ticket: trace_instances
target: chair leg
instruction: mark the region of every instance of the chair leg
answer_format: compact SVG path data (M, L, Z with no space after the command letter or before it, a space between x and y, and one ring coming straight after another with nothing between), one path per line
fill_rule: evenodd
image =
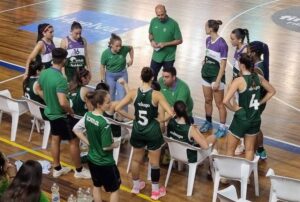
M197 165L195 164L188 164L189 166L188 180L187 191L187 196L191 196L192 195L193 189L195 178L197 167Z
M49 121L45 121L44 124L45 124L44 128L43 139L42 145L42 149L46 149L47 147L50 134L51 128L50 123Z
M254 182L255 186L255 195L258 196L259 196L259 185L258 176L258 172L257 163L254 167L254 180L255 184Z
M37 119L36 118L34 122L36 126L36 128L38 133L40 133L40 125L41 127L39 120Z
M218 189L219 187L220 180L220 176L218 172L216 172L215 175L214 185L213 196L212 202L216 202Z
M247 192L247 187L248 183L247 185L248 178L242 178L241 181L241 199L246 200Z
M147 176L147 180L149 181L153 180L151 178L151 166L149 161L148 163L148 167Z
M133 155L133 147L131 147L130 155L129 158L126 172L129 173L130 168Z
M11 116L12 114L12 118L11 133L11 141L15 141L16 139L17 127L18 129L19 114L17 113L12 113Z
M38 120L35 118L34 119L32 125L30 134L28 140L28 142L30 142L32 138L32 134L34 130L34 127L36 126L35 122Z
M171 158L170 163L169 161L169 166L166 178L165 182L165 186L166 188L169 180L169 179L172 168L174 161L175 160Z
M2 121L2 119L3 111L0 110L0 125Z

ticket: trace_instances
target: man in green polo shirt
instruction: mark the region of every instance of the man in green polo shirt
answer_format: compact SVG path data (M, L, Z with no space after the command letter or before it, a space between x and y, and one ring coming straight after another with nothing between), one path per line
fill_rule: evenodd
M170 67L172 68L163 68L163 71L162 76L159 80L159 83L161 87L161 90L160 90L170 105L173 106L175 102L180 100L184 102L187 106L187 110L191 123L195 123L194 122L192 115L193 105L193 101L191 95L190 90L187 84L176 76L177 73L175 67Z
M45 107L44 114L50 122L52 139L51 137L51 151L53 159L53 177L56 178L69 172L71 169L67 167L62 167L60 163L60 144L61 140L68 140L69 142L71 156L76 168L74 176L76 178L91 178L89 170L83 168L80 162L80 158L79 141L75 134L71 131L78 120L74 119L72 116L74 113L73 109L71 108L68 100L67 95L69 91L67 80L63 75L61 71L65 63L67 55L67 51L61 48L56 48L52 50L53 66L47 69L42 71L39 77L37 88L39 93L43 98L46 104L46 109Z
M154 75L154 80L156 80L159 72L162 66L166 68L167 67L173 67L175 60L175 56L177 45L182 44L182 38L180 29L178 23L167 15L166 10L164 5L159 4L155 8L155 10L157 17L153 18L151 21L149 29L149 39L153 48L153 53L150 67L153 71Z

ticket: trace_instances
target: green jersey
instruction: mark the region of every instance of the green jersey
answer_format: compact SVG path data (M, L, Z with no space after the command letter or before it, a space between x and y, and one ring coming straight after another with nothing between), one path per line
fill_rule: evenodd
M65 67L65 71L67 78L68 81L72 80L75 74L77 69L80 69L85 68L86 64L85 53L85 47L83 39L81 38L77 41L72 40L68 35L67 39L68 43L67 50L68 53L66 62Z
M88 110L86 104L84 100L82 100L81 93L82 86L79 86L72 94L70 91L68 98L69 96L70 105L74 111L75 114L80 116L84 116L84 115Z
M113 53L110 48L108 48L102 53L101 60L101 64L104 65L107 70L108 71L114 73L120 72L124 70L126 67L126 58L127 54L131 51L132 47L130 46L122 46L119 52L117 53Z
M182 38L181 32L178 23L173 19L169 17L168 16L165 22L162 22L156 17L151 20L151 21L149 29L149 34L153 35L153 40L157 43L174 41L175 40L181 40ZM164 61L171 61L175 60L175 55L177 46L175 45L173 46L167 46L161 49L153 51L152 59L156 62L160 63Z
M175 102L180 100L184 102L187 106L187 111L189 116L192 116L193 104L193 100L191 96L190 90L188 86L185 82L178 78L176 78L176 83L174 87L169 87L164 84L162 76L159 80L159 83L161 87L161 92L164 96L169 104L172 106L176 103Z
M111 128L113 137L121 137L121 126L119 125L111 124ZM111 119L114 119L114 115L112 114L107 113L109 112L104 112L103 115L105 117L107 117Z
M243 75L243 79L244 78L247 85L246 89L243 92L239 92L239 106L242 107L243 111L245 111L245 115L244 118L245 120L254 121L258 121L261 119L260 114L259 106L259 102L261 98L261 88L262 88L259 77L256 73L252 73L251 75Z
M0 177L0 198L1 198L4 192L5 192L9 185L9 183L8 178L7 180L4 176L2 179Z
M44 105L45 104L43 99L38 95L34 92L34 86L38 80L38 77L32 76L31 76L28 81L26 86L25 87L25 94L24 94L27 98L35 101L40 103Z
M134 100L135 115L135 119L133 122L133 130L137 131L137 132L145 134L151 131L152 127L156 127L156 123L157 121L156 119L158 115L158 108L157 106L153 106L152 101L152 95L153 91L154 90L150 89L144 92L139 89L138 90L137 95L135 101Z
M179 141L183 142L196 146L195 142L191 139L190 134L190 132L191 126L187 124L178 124L175 118L172 118L169 122L167 128L167 136ZM193 163L197 161L197 151L187 149L187 156L190 163Z
M113 143L113 139L112 134L111 127L107 119L102 115L96 115L91 112L87 112L85 116L85 119L84 123L86 130L88 140L90 144L89 146L88 159L94 164L101 166L106 166L115 165L115 161L113 157L113 152L112 150L106 151L103 149L106 147L110 147Z
M62 93L66 95L67 97L69 89L68 88L68 84L66 79L63 75L60 70L59 70L52 67L42 71L39 77L38 82L40 85L43 91L44 100L46 104L46 107L44 113L49 120L54 120L60 118L65 118L66 116L66 112L64 111L60 105L58 98L57 93Z

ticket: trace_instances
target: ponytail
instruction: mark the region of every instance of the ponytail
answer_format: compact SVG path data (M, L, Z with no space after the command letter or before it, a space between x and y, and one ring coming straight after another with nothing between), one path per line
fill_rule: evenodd
M263 72L264 74L265 79L269 81L269 50L268 45L260 41L254 41L250 43L249 46L250 53L254 53L256 57L257 57L261 59L261 55L263 55L263 63L265 72Z
M108 92L103 90L96 90L92 92L88 92L86 95L86 98L90 101L94 108L97 108L98 103L99 105L103 105L105 98L108 94Z
M176 101L174 105L174 110L176 114L176 117L180 118L183 117L186 123L186 124L191 125L191 123L189 117L187 113L187 108L184 102L180 100L178 101Z
M265 68L266 72L263 74L265 74L265 78L269 81L269 50L268 45L264 43L263 46L263 64Z
M243 44L246 37L247 43L248 45L250 42L249 32L248 29L237 28L235 29L231 32L233 35L234 33L237 39L241 39L241 40Z

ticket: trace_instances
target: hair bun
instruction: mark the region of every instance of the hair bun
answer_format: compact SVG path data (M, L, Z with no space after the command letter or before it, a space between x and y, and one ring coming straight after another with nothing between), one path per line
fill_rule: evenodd
M222 25L222 21L221 20L217 20L217 23L220 25Z

